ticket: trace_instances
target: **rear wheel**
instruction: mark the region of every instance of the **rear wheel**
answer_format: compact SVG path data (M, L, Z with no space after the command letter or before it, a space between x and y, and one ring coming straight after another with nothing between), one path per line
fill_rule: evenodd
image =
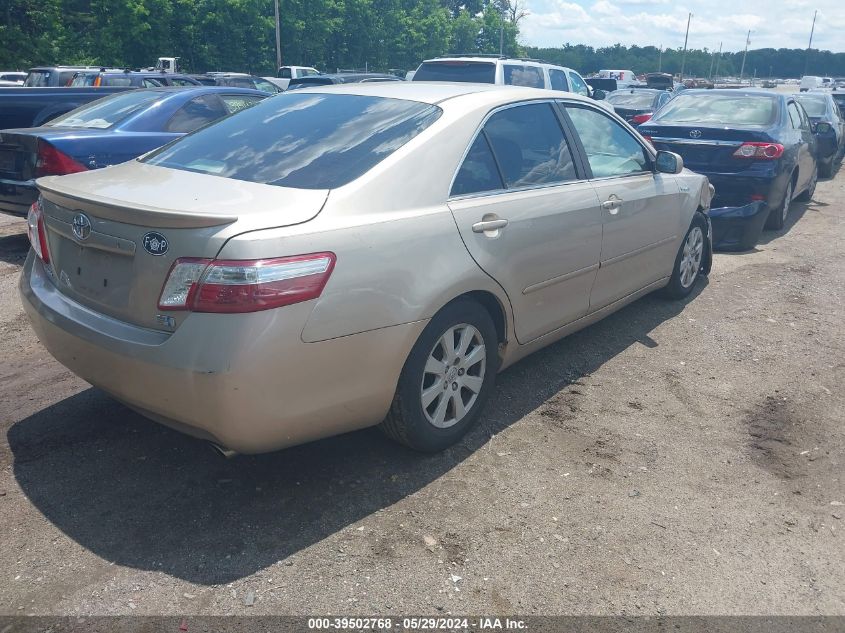
M391 408L380 427L389 437L414 449L429 452L442 450L455 443L473 426L492 390L498 365L498 340L494 323L486 310L474 301L461 299L449 304L432 319L414 346L403 368Z
M775 230L782 230L789 212L789 208L793 197L794 185L792 177L788 182L782 203L778 207L771 210L767 222L768 228Z
M664 295L673 299L681 299L690 294L700 273L706 245L707 222L696 214L677 254L672 275L668 284L664 289Z

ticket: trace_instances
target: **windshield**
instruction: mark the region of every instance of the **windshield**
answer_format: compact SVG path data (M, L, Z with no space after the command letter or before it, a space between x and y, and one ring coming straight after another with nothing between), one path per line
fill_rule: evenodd
M143 90L135 90L103 98L83 106L51 121L45 125L53 127L101 129L107 129L118 123L147 105L163 97L166 93Z
M800 102L810 117L821 117L825 115L826 111L826 104L825 99L802 96L795 99Z
M775 98L763 95L757 96L722 94L687 94L681 93L661 109L659 113L652 121L656 123L677 124L691 123L702 126L711 125L721 125L768 126L774 122L777 114L777 103Z
M202 129L146 157L143 162L166 167L279 186L308 189L328 189L342 186L361 176L438 119L442 111L435 106L412 101L355 95L300 93L284 93Z
M495 63L457 60L443 61L424 62L413 76L413 81L438 81L484 83L495 83L495 75L496 67Z
M645 91L634 91L632 92L615 92L607 95L606 100L613 105L623 108L638 109L646 109L651 108L656 94Z
M254 78L255 88L272 94L275 93L280 92L280 89L275 85L268 81L261 78Z

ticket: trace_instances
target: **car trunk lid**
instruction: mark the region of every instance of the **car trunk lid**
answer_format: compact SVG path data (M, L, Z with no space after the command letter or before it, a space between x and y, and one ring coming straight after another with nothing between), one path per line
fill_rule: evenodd
M745 142L773 142L771 136L763 129L741 129L717 127L654 125L650 122L639 127L640 133L649 138L656 149L675 152L682 156L685 166L695 171L701 171L727 173L745 170L748 166L748 161L734 158L733 153Z
M53 280L60 291L84 306L117 319L144 327L163 330L176 329L186 313L161 314L158 308L158 298L171 266L180 257L214 258L228 239L237 234L261 228L279 227L306 222L318 214L326 200L328 191L283 188L158 167L133 162L103 170L58 178L39 178Z

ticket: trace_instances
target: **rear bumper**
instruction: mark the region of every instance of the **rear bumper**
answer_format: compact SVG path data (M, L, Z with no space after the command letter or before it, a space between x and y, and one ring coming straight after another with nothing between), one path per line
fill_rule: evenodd
M0 212L22 216L26 216L29 208L39 195L34 180L28 181L17 181L0 179Z
M24 308L40 341L59 362L87 381L150 418L197 437L204 438L241 453L265 452L380 423L388 411L405 358L427 322L421 321L315 343L303 343L301 333L313 306L308 302L280 309L241 315L190 314L174 334L145 329L102 315L70 300L57 289L42 264L30 253L24 267L19 286Z
M710 208L709 212L713 233L713 250L747 250L753 247L758 241L764 225L769 215L769 208L764 201L757 201L742 206Z

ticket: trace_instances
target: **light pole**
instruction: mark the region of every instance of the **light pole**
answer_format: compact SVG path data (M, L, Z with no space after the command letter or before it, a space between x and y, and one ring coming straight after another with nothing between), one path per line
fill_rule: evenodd
M662 56L663 52L662 48L662 44L660 44L659 51L659 63L658 72L662 72Z
M685 68L685 62L686 56L689 31L692 14L693 13L689 13L688 17L688 21L686 31L685 40L682 59L682 64L680 74L680 83L683 83L684 72Z
M809 62L811 51L814 32L814 28L818 12L817 9L814 13L810 36L807 52L805 60L805 64L804 75L806 75L808 70Z
M748 47L750 44L750 37L751 29L748 32L746 43L745 50L741 67L740 78L740 85L742 82L748 49Z
M280 34L280 19L279 0L274 0L275 18L275 37L277 66L276 71L277 75L282 64Z

